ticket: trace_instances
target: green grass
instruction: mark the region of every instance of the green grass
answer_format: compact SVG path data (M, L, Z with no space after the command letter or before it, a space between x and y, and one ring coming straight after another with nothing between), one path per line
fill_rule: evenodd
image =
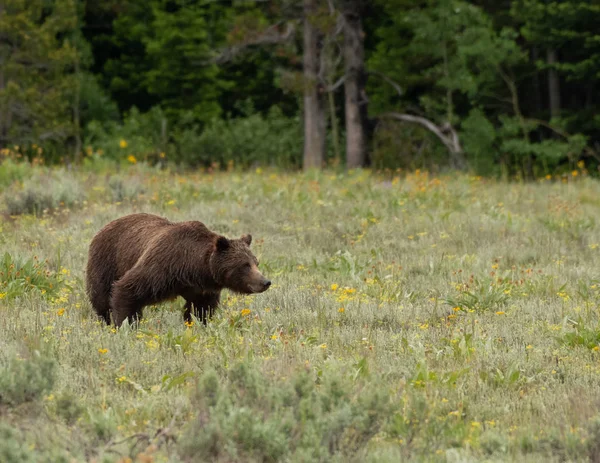
M288 174L279 172L175 174L137 165L119 172L67 171L51 174L39 166L34 173L74 184L79 202L36 208L16 208L0 222L0 245L4 254L0 278L0 461L192 462L359 461L585 461L600 457L600 231L596 218L600 210L600 183L580 176L568 183L509 184L456 174L435 178L419 173L387 178L369 172ZM155 212L175 221L197 219L226 236L254 235L253 247L264 273L275 283L268 292L247 298L224 293L222 306L208 326L184 326L181 300L147 308L140 330L106 328L93 314L84 292L84 271L88 246L93 235L108 221L135 211ZM6 183L0 199L6 211L16 197L49 195L21 172L12 184Z

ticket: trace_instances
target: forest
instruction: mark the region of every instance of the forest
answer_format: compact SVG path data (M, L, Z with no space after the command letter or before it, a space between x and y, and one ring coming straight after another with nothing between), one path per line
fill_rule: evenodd
M347 168L461 170L486 175L528 179L584 171L594 174L600 161L600 126L598 86L600 74L600 3L587 1L336 0L226 1L192 0L2 0L0 10L0 156L51 164L93 162L99 159L128 163L169 164L183 168L213 168L273 166L294 170L341 165Z

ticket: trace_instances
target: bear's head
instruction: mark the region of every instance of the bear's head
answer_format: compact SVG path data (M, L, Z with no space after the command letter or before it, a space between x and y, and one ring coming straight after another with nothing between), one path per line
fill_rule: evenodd
M220 235L216 241L214 250L210 259L211 271L217 283L235 292L243 294L250 294L264 292L270 287L271 281L264 277L258 268L258 261L249 248L252 241L252 236L248 234L238 239L228 239Z

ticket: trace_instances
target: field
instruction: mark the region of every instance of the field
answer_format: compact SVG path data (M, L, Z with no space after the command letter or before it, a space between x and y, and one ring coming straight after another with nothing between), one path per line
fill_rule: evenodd
M114 172L90 169L69 171L5 163L0 169L2 210L0 241L0 460L4 462L192 462L336 461L341 462L448 461L600 461L600 267L600 227L596 220L600 206L600 184L582 173L567 179L511 184L463 175L433 177L422 172L377 174L366 171L293 174L271 171L180 174L137 165ZM90 239L108 221L134 211L154 212L176 221L197 219L230 238L250 232L261 269L273 282L272 288L260 295L241 297L225 292L222 307L207 326L182 323L182 299L146 309L140 329L106 327L93 314L84 292L84 271Z

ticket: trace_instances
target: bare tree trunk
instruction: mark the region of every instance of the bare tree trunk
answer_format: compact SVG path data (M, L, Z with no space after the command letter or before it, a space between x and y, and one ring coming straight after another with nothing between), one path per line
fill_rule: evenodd
M364 45L360 6L360 0L351 1L348 10L345 15L344 34L344 53L346 78L345 83L345 112L346 134L346 160L348 168L356 168L365 166L367 161L366 125L367 121L365 88L366 78L364 59Z
M540 74L536 69L533 79L534 102L535 110L538 115L542 112L543 108L542 100L543 102L540 78ZM537 47L532 47L531 52L531 62L535 65L539 58L539 52Z
M550 112L552 118L558 117L560 113L561 105L560 83L557 71L552 66L548 70L548 82L549 92ZM547 49L547 63L550 65L556 64L557 60L556 49Z
M325 124L324 95L318 80L320 46L319 31L311 23L311 17L316 11L317 0L304 0L304 44L303 57L304 79L304 146L303 169L322 168L325 158Z

